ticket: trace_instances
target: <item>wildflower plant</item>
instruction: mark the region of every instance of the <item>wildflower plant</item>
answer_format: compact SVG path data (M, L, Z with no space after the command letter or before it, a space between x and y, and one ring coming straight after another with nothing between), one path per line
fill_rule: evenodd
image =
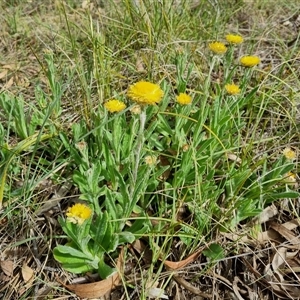
M100 213L93 221L92 214L92 209L84 204L75 204L74 206L68 209L66 220L60 218L60 223L69 240L67 244L63 245L58 245L54 250L54 256L56 260L60 262L65 269L73 273L84 273L88 271L98 270L99 274L103 279L115 272L114 268L105 263L106 254L116 251L117 246L123 243L132 241L132 236L128 239L117 236L114 233L116 229L114 223L109 222L109 217L107 212Z
M8 120L6 127L0 123L1 164L0 169L0 204L7 199L7 178L14 178L14 173L19 164L14 161L25 151L30 153L32 162L38 153L42 157L36 169L49 170L47 176L56 182L67 181L79 195L74 204L70 200L61 202L62 212L58 220L63 232L55 241L54 258L67 270L74 273L96 272L104 279L116 272L114 260L120 248L146 235L153 252L152 265L166 256L175 239L189 252L201 245L209 243L216 233L222 231L231 232L247 221L259 215L263 209L278 199L299 197L299 193L293 189L297 153L290 148L286 148L283 152L269 151L266 145L276 139L258 134L266 129L260 123L268 109L264 100L268 93L262 92L262 85L257 79L259 57L247 55L238 60L237 49L244 40L239 34L229 34L215 42L205 44L203 61L199 65L189 49L172 52L171 68L157 73L155 68L135 81L130 76L128 85L123 82L115 84L112 74L122 74L115 70L119 61L114 58L119 53L108 48L98 33L86 40L96 39L91 50L94 60L90 67L96 69L86 71L84 66L60 77L56 65L54 54L48 51L44 58L44 67L47 80L47 88L36 86L35 93L38 109L25 108L26 104L21 96L13 97L6 93L0 93L1 118ZM63 102L76 73L80 74L80 86L85 92L78 106L74 105L79 118L72 118L66 127ZM214 259L226 256L226 251L219 245L213 244L203 254ZM156 42L155 32L148 20L148 14L143 14L148 41L153 46ZM78 61L72 65L75 69L80 65L81 55L74 46L73 55ZM9 144L10 135L17 137L17 144ZM133 19L142 7L138 6L131 13ZM131 45L127 45L120 52L126 52ZM156 27L161 23L161 19L155 19ZM179 215L183 207L187 216ZM98 95L91 101L94 92ZM159 62L151 58L153 64Z
M154 156L149 152L147 156L143 149L144 145L148 107L154 107L163 100L164 91L158 85L144 80L128 86L128 99L137 104L140 110L139 114L131 113L128 121L124 111L125 105L118 100L111 100L105 103L94 117L94 131L90 132L84 123L73 125L74 142L70 143L63 134L61 137L73 160L80 167L74 172L73 179L81 191L81 200L87 201L87 205L77 204L67 210L66 217L59 220L64 231L70 240L66 245L60 245L55 248L54 256L68 270L77 273L94 270L98 270L100 277L105 278L114 272L114 268L103 261L108 254L116 251L118 246L133 242L149 229L150 224L147 220L145 212L148 203L144 201L144 195L149 186L158 186L157 178L163 171L154 169ZM133 212L138 213L140 218L127 226L128 220ZM118 116L106 114L105 110L112 112L119 112ZM145 181L153 172L156 174L152 180ZM156 127L152 127L146 134L150 134ZM76 264L71 263L76 255ZM89 218L91 209L94 215ZM87 143L92 139L94 143Z

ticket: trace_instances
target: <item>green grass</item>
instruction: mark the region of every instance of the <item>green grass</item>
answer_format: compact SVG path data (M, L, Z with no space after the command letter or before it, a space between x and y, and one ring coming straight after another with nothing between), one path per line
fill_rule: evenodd
M77 0L42 3L10 1L2 3L0 55L0 152L1 252L1 261L14 261L14 274L7 274L0 286L0 299L37 299L44 287L51 286L45 299L73 299L69 292L56 284L54 275L68 283L87 271L96 272L103 279L113 272L121 245L124 250L124 268L121 284L113 293L121 293L125 299L146 299L154 290L171 296L192 298L194 291L174 277L185 278L203 293L210 294L216 289L225 300L234 292L228 283L225 289L216 273L231 282L237 277L255 293L272 293L272 283L266 291L262 281L255 287L256 274L237 258L235 267L230 267L236 255L244 254L250 265L256 259L255 251L265 245L261 261L257 261L257 272L264 278L264 264L272 263L273 255L266 240L261 246L257 240L259 233L269 229L270 221L280 224L298 218L298 184L286 183L291 171L297 179L298 168L299 134L299 80L297 44L286 45L298 35L284 23L296 8L294 2L278 6L276 1L257 1L250 5L239 0L233 3L206 1L140 1L139 5L127 0L105 2L103 7L93 2L86 7ZM165 94L159 105L144 105L140 114L131 113L135 104L127 94L128 87L141 80L158 84ZM90 207L94 216L81 225L70 223L66 217L67 209L79 201ZM225 55L214 55L207 46L214 41L226 42L225 37L229 32L244 36L243 44L229 46ZM165 267L164 260L182 261L202 247L202 252L193 265L186 265L176 272ZM123 111L111 114L103 105L110 99L122 100L128 107ZM239 58L245 55L258 55L261 60L260 65L249 69L240 65ZM275 217L260 224L257 219L265 209L274 204L279 212ZM32 281L26 282L20 271L24 263L35 271ZM192 103L186 106L176 103L178 93L186 93L192 97ZM224 85L234 82L241 90L238 95L228 95ZM287 159L282 152L289 146L296 152L296 159ZM136 240L141 241L143 252L137 246L129 246ZM5 284L14 281L15 288L6 288ZM278 239L273 243L275 250L282 240ZM248 274L250 281L244 281L242 274ZM289 277L284 282L293 283L295 278Z

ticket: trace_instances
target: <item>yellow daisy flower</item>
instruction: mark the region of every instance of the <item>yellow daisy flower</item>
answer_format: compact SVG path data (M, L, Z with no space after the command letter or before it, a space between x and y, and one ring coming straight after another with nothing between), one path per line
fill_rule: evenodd
M141 81L131 85L130 84L127 94L130 99L138 104L143 105L154 105L162 100L164 93L163 91L158 84L154 84L150 82L142 81Z
M176 100L179 104L183 105L187 105L191 104L192 100L191 96L187 95L189 94L184 93L180 93L176 98Z
M296 157L296 152L291 149L291 148L288 147L283 150L283 154L286 158L286 159L290 160L294 160Z
M227 84L226 83L225 88L228 94L232 95L236 95L240 93L240 89L239 86L232 83L233 84Z
M66 215L67 217L67 221L72 222L72 223L82 225L84 221L90 218L92 214L92 209L86 205L84 204L78 203L68 208L67 211Z
M115 99L111 99L113 100L110 100L104 104L104 106L108 111L112 113L117 112L119 112L125 109L126 107L125 103L121 101Z
M227 49L227 48L224 43L220 42L214 42L209 44L209 49L213 52L217 54L222 54L226 53Z
M245 56L241 58L240 61L241 64L246 67L253 67L259 64L260 62L260 58L256 56Z
M239 35L229 34L227 35L225 36L227 37L225 37L228 42L232 44L241 44L243 41L243 37Z

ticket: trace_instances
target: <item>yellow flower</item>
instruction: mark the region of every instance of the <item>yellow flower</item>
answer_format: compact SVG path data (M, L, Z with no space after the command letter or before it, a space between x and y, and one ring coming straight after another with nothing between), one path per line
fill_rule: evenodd
M291 149L291 148L288 147L283 150L283 154L286 158L286 159L290 160L294 160L296 157L296 152Z
M176 98L177 102L182 105L186 105L191 104L192 100L191 96L187 95L189 94L184 93L180 93Z
M227 48L224 43L218 42L214 42L209 44L209 49L213 52L217 54L224 54L227 50Z
M114 99L112 100L110 100L104 104L104 106L108 111L112 113L117 112L119 112L125 109L126 107L125 103L121 101Z
M91 208L86 205L79 203L78 203L68 208L67 211L66 215L67 217L67 221L72 222L72 223L82 225L84 221L90 218L92 214L92 212Z
M149 155L145 157L145 163L150 166L152 166L156 164L157 163L157 159L156 156L152 155Z
M161 89L159 85L144 81L141 81L131 85L130 84L127 94L130 99L138 104L143 105L149 104L150 105L154 105L162 100L164 93L162 89Z
M234 44L241 44L243 41L243 37L239 35L229 34L227 36L226 34L226 39L229 43Z
M256 56L245 56L241 58L240 61L241 64L246 67L253 67L259 64L260 62L260 58Z
M226 83L225 88L228 94L232 95L236 95L240 93L240 89L238 85L232 84L227 84Z

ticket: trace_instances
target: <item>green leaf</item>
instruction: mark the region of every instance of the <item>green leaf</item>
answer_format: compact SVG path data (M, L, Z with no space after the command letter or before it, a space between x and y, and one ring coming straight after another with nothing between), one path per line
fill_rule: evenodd
M134 222L131 227L130 227L126 230L130 232L136 236L141 236L146 232L150 230L150 222L145 216L145 219L139 219Z
M268 204L273 202L274 201L278 199L283 199L287 198L294 199L299 197L300 195L299 193L291 190L284 192L272 193L268 195L267 195L266 199L266 203Z
M77 185L79 188L81 193L88 193L89 191L89 187L87 181L86 176L79 171L75 170L73 174L73 180Z
M98 268L98 272L101 278L104 279L110 276L117 271L116 270L116 269L109 266L105 263L103 259L102 258L99 262Z
M53 251L54 258L59 262L63 264L64 268L66 264L71 265L75 264L76 266L77 267L81 265L85 265L86 269L90 270L97 269L99 261L99 259L97 256L93 257L92 255L87 255L84 253L71 247L67 246L63 246L59 245L60 246L55 247Z
M148 141L148 140L152 140L154 132L158 124L157 119L156 121L156 117L148 126L145 130L144 133L144 139ZM154 109L154 106L148 106L147 111L147 113L149 109L150 110ZM147 117L151 115L147 114ZM155 140L157 141L158 140L154 138L154 140Z
M265 189L268 187L272 186L282 179L282 176L286 176L286 174L294 168L294 164L290 163L292 164L282 165L284 166L280 165L275 167L274 166L272 170L265 174L264 175L262 178L262 183Z
M76 123L72 125L72 129L75 143L81 140L82 137L88 132L86 126L85 122L82 120L81 119L80 123Z
M219 244L213 243L206 249L203 252L204 255L214 261L215 260L219 260L224 258L224 251L222 247Z
M111 182L112 185L115 190L116 188L116 183L117 185L116 177L116 173L118 172L115 167L117 165L115 161L115 159L111 152L110 146L105 143L103 143L102 146L103 153L105 164L106 162L106 169L104 175L106 180Z
M77 246L80 249L84 252L88 253L88 244L91 238L89 234L90 230L90 227L92 220L91 218L87 220L82 224L81 225L72 223L73 222L66 221L61 218L59 220L60 225L61 225L63 230L67 235Z
M107 253L110 253L116 251L116 250L120 243L119 242L119 237L117 233L115 233L112 237L110 241L108 241L109 243L110 244L106 245Z
M96 196L98 195L100 190L99 185L99 181L103 178L101 175L102 168L101 163L99 160L98 162L94 163L90 169L85 173L87 180L88 185L91 193Z
M108 221L108 225L107 228L102 244L103 249L108 253L114 251L116 248L115 244L113 242L115 235L114 228L115 228L114 224L110 221ZM117 242L118 244L118 241Z
M96 269L98 269L90 266L84 262L80 263L66 263L62 264L62 266L65 270L75 274L80 274L92 271Z
M61 225L63 230L70 239L80 248L80 244L78 243L77 234L77 226L79 225L69 222L65 221L64 219L60 217L58 220L60 224Z
M124 174L119 173L121 172L116 172L116 175L118 179L118 182L120 191L119 195L120 195L117 199L122 206L123 211L125 209L125 205L130 202L130 198L128 190L128 186L124 180ZM122 200L120 199L122 196ZM130 172L129 169L128 172Z
M55 248L62 254L66 254L70 257L77 258L83 258L87 260L93 260L94 258L91 254L85 253L72 247L65 245L59 245Z
M116 165L118 165L119 165L120 152L123 142L123 137L124 127L125 129L127 125L124 121L124 116L122 116L115 118L113 121L113 129L114 129L112 133L112 146L115 153L114 157L115 157L117 162ZM114 164L110 165L113 166L116 164ZM107 145L106 148L108 148Z
M157 126L160 133L165 136L172 136L173 134L173 130L170 126L168 121L167 120L168 116L165 116L161 114L159 114L157 115L158 119L158 124Z
M106 197L105 202L106 207L109 212L111 218L115 220L116 219L118 219L118 210L116 204L115 199L113 195L113 190L112 192L109 188L105 187L105 193Z
M104 251L102 243L107 231L108 223L108 219L107 212L104 212L104 213L98 216L95 221L95 226L92 228L95 230L94 243L95 241L94 248L94 253L98 253L100 251Z
M61 251L61 247L65 247L60 245L56 247L55 247L53 251L54 258L61 263L70 263L68 262L79 263L85 262L87 261L86 257L82 252L82 257L74 256L64 251Z
M133 243L135 241L136 237L132 233L128 231L124 231L124 232L119 233L119 244L129 243Z
M122 149L122 154L121 154L123 158L126 158L130 156L133 150L132 149L134 143L134 139L136 135L134 134L135 130L136 132L135 127L137 127L137 120L133 119L132 118L130 125L129 123L128 130L130 132L124 132L123 137L123 141L121 145Z

